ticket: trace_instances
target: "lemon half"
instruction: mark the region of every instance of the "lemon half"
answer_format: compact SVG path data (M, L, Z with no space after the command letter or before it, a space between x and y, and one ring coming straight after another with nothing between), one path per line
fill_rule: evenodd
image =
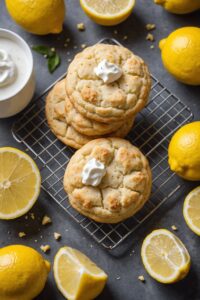
M39 170L37 166L31 157L25 153L15 148L8 147L0 148L0 219L13 219L21 216L29 211L32 207L36 201L38 197L40 192L41 182L41 178Z
M187 224L191 230L195 233L200 236L200 186L199 186L193 190L189 193L185 199L184 204L183 212L184 218Z
M96 298L100 294L104 287L107 280L107 276L104 271L95 265L89 258L79 251L75 249L68 247L62 247L58 252L55 257L54 262L54 277L58 288L65 298L69 300L90 300Z
M122 22L128 18L132 11L135 4L135 0L80 0L80 2L81 6L87 15L95 22L101 25L109 26L116 25Z
M187 250L183 244L174 234L169 231L165 229L160 229L154 231L146 237L143 243L141 253L143 263L148 273L156 280L162 283L166 283L167 284L176 282L182 279L186 276L189 271L190 267L190 256Z

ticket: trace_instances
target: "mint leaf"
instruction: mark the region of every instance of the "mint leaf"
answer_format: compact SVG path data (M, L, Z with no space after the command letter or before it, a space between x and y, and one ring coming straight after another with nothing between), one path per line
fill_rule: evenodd
M53 73L58 66L60 65L60 61L61 61L59 56L58 54L54 52L54 56L49 57L48 60L48 69L50 73Z
M47 55L48 56L50 51L53 52L46 46L39 45L37 46L32 46L32 49L37 52L43 55Z
M41 54L47 58L48 60L48 69L50 73L53 73L55 70L60 64L61 60L59 56L56 52L54 48L52 48L52 49L46 46L40 45L36 46L32 46L32 50L36 51L37 53Z

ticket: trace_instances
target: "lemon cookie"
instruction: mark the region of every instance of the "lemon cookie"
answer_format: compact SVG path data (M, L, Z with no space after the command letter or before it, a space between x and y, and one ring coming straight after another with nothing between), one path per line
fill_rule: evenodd
M64 82L60 80L53 88L49 93L46 99L46 106L45 106L47 122L51 130L56 136L57 138L65 144L74 148L78 149L93 139L97 138L97 136L88 136L80 133L74 128L70 122L71 118L66 116L66 102L69 100L66 94ZM119 137L125 137L131 129L133 125L134 119L129 119L117 130L108 135Z
M102 123L92 120L89 119L77 111L69 99L70 98L67 98L66 103L66 119L68 123L72 124L73 127L79 132L85 135L92 136L100 136L111 133L117 130L121 127L123 127L123 122L111 122L107 124L106 123Z
M80 113L90 119L100 122L108 123L111 122L118 122L131 117L140 111L147 103L151 85L150 75L147 67L143 60L124 47L120 46L104 44L98 44L87 48L75 56L68 69L68 74L66 80L66 90L71 102Z
M68 164L64 177L64 189L68 194L71 205L82 214L98 222L107 223L117 223L133 215L141 208L148 199L150 195L152 182L149 164L146 158L137 147L133 146L130 142L119 138L102 138L91 141L75 153Z

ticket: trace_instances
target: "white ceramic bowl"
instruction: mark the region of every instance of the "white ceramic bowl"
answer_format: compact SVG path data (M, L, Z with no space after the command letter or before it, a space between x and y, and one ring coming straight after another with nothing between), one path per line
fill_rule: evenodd
M4 118L12 116L20 112L21 111L28 105L32 98L34 93L35 87L35 79L33 67L33 57L30 49L28 45L20 36L15 33L11 31L0 28L0 48L1 46L1 38L8 39L17 44L23 51L27 58L28 65L25 67L27 67L26 76L25 76L23 85L19 86L19 89L12 94L11 92L9 96L10 97L3 97L3 93L0 88L1 97L0 100L0 118Z

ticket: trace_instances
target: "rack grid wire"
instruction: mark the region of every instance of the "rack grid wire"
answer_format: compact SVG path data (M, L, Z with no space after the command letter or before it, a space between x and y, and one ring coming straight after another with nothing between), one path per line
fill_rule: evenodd
M149 104L137 115L135 125L127 137L134 145L138 146L143 153L147 156L151 166L153 178L153 182L151 198L137 214L130 218L118 224L107 224L97 223L87 218L80 214L70 206L67 196L63 188L63 177L67 164L74 152L73 149L62 144L51 132L47 124L45 114L45 97L54 84L66 76L65 73L55 82L38 98L34 102L21 116L14 125L12 131L14 138L32 152L35 160L40 169L42 177L42 187L51 197L54 201L58 204L88 233L96 240L96 242L109 249L114 249L126 238L132 233L164 203L168 199L172 197L182 187L178 179L169 169L167 158L167 151L170 137L178 128L193 118L192 112L174 95L166 88L152 75L152 86ZM101 42L120 45L115 39L105 39L100 41Z

